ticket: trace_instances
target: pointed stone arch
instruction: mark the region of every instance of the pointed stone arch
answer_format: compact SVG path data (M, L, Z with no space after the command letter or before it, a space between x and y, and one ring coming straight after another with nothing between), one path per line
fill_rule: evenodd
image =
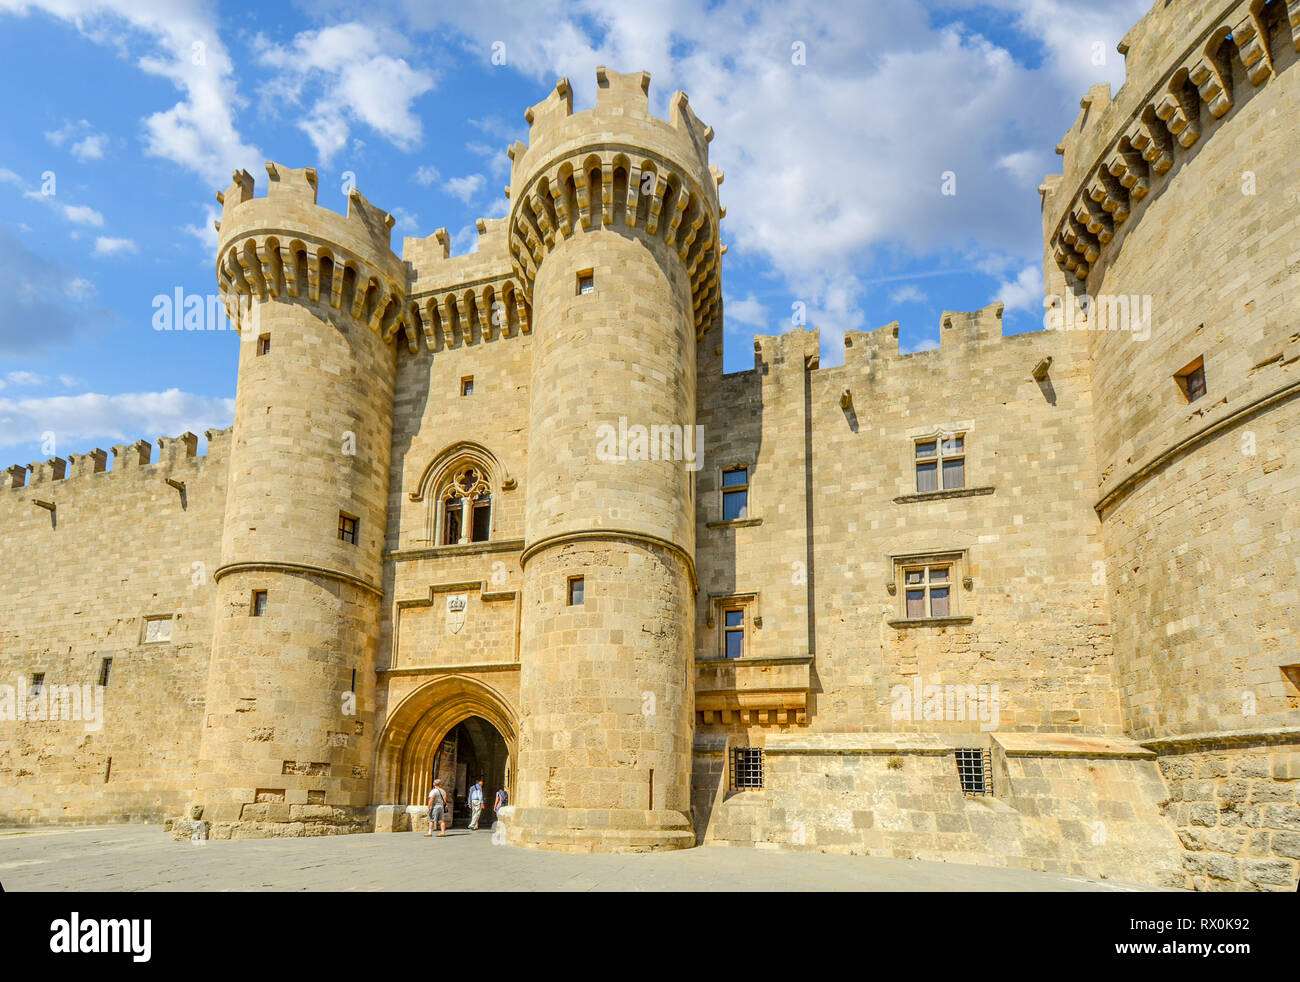
M478 716L494 727L506 743L509 762L507 788L512 796L518 748L518 713L505 696L492 686L466 675L449 675L428 681L408 694L390 715L378 742L374 803L404 806L424 804L431 786L434 759L443 740L460 722Z

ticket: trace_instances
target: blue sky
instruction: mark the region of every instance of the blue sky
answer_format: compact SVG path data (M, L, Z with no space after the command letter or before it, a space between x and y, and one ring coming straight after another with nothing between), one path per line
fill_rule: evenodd
M940 313L1005 301L1008 332L1036 329L1041 323L1041 251L1038 184L1060 165L1053 151L1090 83L1124 80L1116 43L1145 10L1146 0L859 0L848 2L589 4L312 3L277 6L119 0L0 0L0 76L9 95L0 155L0 466L231 424L237 342L234 334L154 331L154 297L214 293L215 192L238 166L250 170L264 194L266 160L318 168L321 205L343 210L345 177L397 218L392 242L449 228L455 254L473 248L475 219L504 215L508 144L527 135L522 113L565 75L574 85L576 111L594 103L594 67L652 72L651 105L661 115L677 87L716 132L711 160L723 169L727 370L751 367L753 334L789 331L796 301L822 334L824 365L841 361L843 333L899 321L905 351L936 344ZM956 174L956 195L941 194L944 172Z

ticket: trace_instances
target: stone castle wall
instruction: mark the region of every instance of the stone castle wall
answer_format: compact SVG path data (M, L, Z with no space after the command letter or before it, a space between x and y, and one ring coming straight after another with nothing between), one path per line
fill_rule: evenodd
M59 686L96 687L101 682L104 659L112 659L107 687L102 692L102 727L80 705L56 719L0 719L0 824L160 821L180 811L194 783L212 637L214 597L226 496L229 431L209 431L206 456L194 456L198 440L192 434L160 440L156 461L148 442L113 447L111 462L103 450L32 465L29 475L10 472L0 495L0 521L5 529L6 559L0 580L5 614L0 620L0 685L13 686L25 700L33 673L43 673L48 693ZM56 506L52 512L33 504L33 498Z

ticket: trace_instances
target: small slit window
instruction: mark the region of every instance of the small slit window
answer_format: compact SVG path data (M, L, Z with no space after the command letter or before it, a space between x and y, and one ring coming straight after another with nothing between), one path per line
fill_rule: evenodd
M460 396L465 397L472 396L474 392L474 379L471 375L461 379L460 386Z
M31 694L38 697L44 689L45 673L34 673L31 677Z
M358 541L358 533L359 519L341 511L339 515L338 534L340 540L355 545Z
M1175 375L1176 380L1184 397L1188 403L1194 402L1206 395L1207 391L1207 384L1203 357L1199 357Z
M110 656L102 659L101 666L101 672L99 682L100 686L106 688L110 679L113 660Z
M269 354L271 346L271 341L270 334L263 334L258 337L256 352L258 356Z
M264 616L267 608L268 594L267 590L255 590L252 595L250 609L251 616L258 617Z
M585 601L585 579L581 576L569 577L567 586L568 602L568 606L576 606L583 605Z
M589 295L594 293L594 274L592 270L587 270L577 274L577 286L576 291L577 295Z
M763 772L764 756L762 748L733 748L731 756L731 785L733 789L760 789L764 786L763 781L764 776Z

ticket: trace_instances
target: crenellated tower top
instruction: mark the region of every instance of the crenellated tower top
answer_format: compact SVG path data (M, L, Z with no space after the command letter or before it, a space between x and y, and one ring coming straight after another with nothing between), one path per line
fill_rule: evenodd
M368 325L390 341L406 324L407 268L389 246L394 217L373 205L355 187L349 191L347 212L344 216L317 204L317 174L314 168L290 169L268 161L268 194L263 198L254 197L254 181L247 171L234 172L230 186L216 196L222 205L216 276L235 330L242 330L247 301L283 297L326 302Z
M507 229L512 264L529 304L538 267L557 241L596 227L638 227L676 250L690 275L695 328L699 336L721 315L720 260L726 249L719 241L719 222L725 213L717 199L723 173L708 163L708 145L714 134L689 108L687 96L678 90L671 99L668 121L651 115L648 104L649 72L621 74L600 66L596 72L598 95L595 108L576 114L572 113L572 89L567 79L559 79L552 94L525 113L530 126L529 144L516 143L507 151L512 161L511 184L506 191L512 202Z

